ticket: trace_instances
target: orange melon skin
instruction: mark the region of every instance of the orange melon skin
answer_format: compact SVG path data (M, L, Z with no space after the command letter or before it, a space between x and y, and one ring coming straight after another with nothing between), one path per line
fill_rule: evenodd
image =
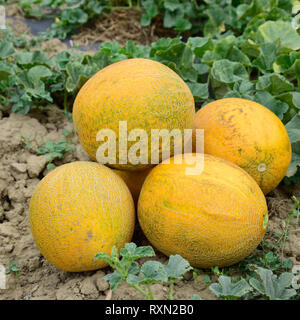
M171 159L169 164L162 163L155 167L147 177L142 188L138 203L138 218L142 229L151 244L166 255L179 254L188 260L193 267L208 268L215 266L223 267L237 263L249 255L260 243L266 232L268 213L265 197L261 190L252 177L239 167L225 160L209 155L204 155L204 169L201 174L193 175L186 175L186 169L193 166L187 163L193 155L185 154L183 164L175 164L174 160L178 155Z
M193 127L194 143L194 147L193 151L195 151L195 129L204 129L204 152L227 160L236 164L248 172L257 182L265 194L275 189L284 177L289 167L291 160L291 146L288 134L283 124L275 114L265 107L255 102L249 100L237 98L225 98L209 103L199 110L196 115Z
M113 171L123 179L130 191L134 200L135 204L137 204L140 192L143 184L147 176L150 172L151 168L143 170L135 171L121 170L113 169Z
M43 178L37 186L32 196L30 203L29 215L31 231L37 247L45 258L56 267L66 271L75 272L99 269L108 265L103 261L94 259L95 253L106 252L109 256L114 245L120 250L126 243L131 241L135 223L135 211L132 197L124 181L110 169L94 162L78 161L60 166Z
M119 134L119 121L127 121L127 134L133 129L145 129L149 137L148 147L148 164L133 164L128 161L124 164L119 164L119 152L117 143L117 164L103 163L113 168L125 170L138 170L152 167L150 159L150 144L151 129L166 129L171 130L175 128L180 130L191 129L195 115L195 107L193 95L187 85L176 73L166 66L158 62L147 59L137 59L125 60L111 65L101 70L88 80L80 90L75 100L73 108L73 115L74 125L80 142L82 146L92 159L96 160L97 149L104 142L96 141L96 136L100 129L110 129L115 132L118 144ZM128 141L127 152L135 142ZM161 156L161 144L158 150Z

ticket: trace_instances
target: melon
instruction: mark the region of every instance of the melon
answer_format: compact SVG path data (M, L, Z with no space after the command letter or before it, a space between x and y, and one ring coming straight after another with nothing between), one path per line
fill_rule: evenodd
M128 187L132 195L134 202L137 203L141 188L147 176L151 170L151 168L148 169L136 171L122 170L114 169L113 171L122 178Z
M35 190L30 201L29 215L31 231L35 242L42 255L54 266L65 271L75 272L93 270L105 267L108 264L101 260L94 260L94 254L105 251L109 256L114 245L120 250L126 243L131 241L135 223L135 210L133 200L128 188L122 179L110 169L97 163L85 161L79 161L63 165L53 170L40 181Z
M276 188L285 175L289 167L291 159L291 146L288 134L283 124L275 114L265 107L258 103L249 100L237 98L225 98L210 103L206 105L197 112L193 126L194 128L193 134L195 135L195 129L204 129L204 152L227 160L236 164L248 172L257 182L265 194Z
M166 255L179 254L190 262L193 267L208 268L215 266L223 267L234 264L245 258L256 248L263 238L266 231L268 219L268 211L266 201L263 193L253 178L241 168L225 160L209 155L204 155L204 170L196 174L187 174L187 168L194 168L192 162L196 154L185 154L181 164L176 162L181 155L177 155L170 159L169 163L163 162L154 168L147 177L143 185L138 202L138 220L144 233L153 246Z
M166 66L158 62L147 59L138 58L125 60L113 64L101 70L89 79L80 90L74 102L73 113L74 126L78 136L79 142L92 159L116 169L134 170L152 167L151 162L151 151L158 154L161 159L163 146L162 142L152 148L150 143L151 129L166 129L171 131L175 128L183 132L184 129L191 129L195 115L195 106L193 96L189 88L185 83L176 73ZM128 136L133 129L140 129L145 130L148 140L142 143L145 151L145 159L134 163L125 155L136 151L131 149L140 139L131 138L127 142L127 146L122 143L127 140L127 136L120 129L120 122L126 122ZM107 159L97 157L98 148L107 142L111 146L111 140L107 141L105 136L102 141L98 135L101 130L109 130L116 136L116 157L111 157L108 151L104 154ZM171 147L171 156L175 149ZM137 150L137 158L141 151ZM122 125L122 130L126 128Z

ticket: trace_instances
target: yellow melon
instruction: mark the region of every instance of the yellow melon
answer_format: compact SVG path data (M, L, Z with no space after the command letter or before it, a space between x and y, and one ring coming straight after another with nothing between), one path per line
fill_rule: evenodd
M238 262L249 255L258 245L264 236L267 227L268 213L265 197L258 185L251 176L239 167L225 160L209 155L204 155L204 169L201 174L188 175L186 169L194 166L189 162L194 158L194 154L185 154L182 164L173 163L181 156L177 155L171 159L169 164L163 162L154 168L147 177L143 185L138 202L138 218L142 229L151 244L166 255L179 254L190 262L194 267L206 268L217 266L221 267L231 265Z
M116 164L112 164L109 160L101 162L117 169L133 170L151 167L151 145L150 141L151 129L166 129L171 131L175 128L180 130L191 129L195 114L195 109L193 96L190 90L183 80L173 71L163 64L147 59L128 59L111 65L101 70L88 80L79 92L74 102L73 113L74 125L80 142L82 146L92 159L96 160L98 147L104 143L97 135L101 129L108 129L115 133L117 140L117 147ZM126 156L138 139L128 142L127 146L123 145L119 148L119 142L123 139L128 137L123 134L119 135L120 121L126 121L128 135L134 129L146 130L149 141L146 149L147 163L132 163ZM153 148L153 152L158 152L161 156L162 142L157 149ZM126 128L122 124L122 130ZM111 156L108 153L104 155Z
M143 170L135 171L113 169L114 172L122 178L128 187L131 192L134 202L137 203L140 192L141 189L144 182L144 181L151 170L151 168Z
M227 160L236 164L248 172L258 183L265 194L275 189L287 172L291 159L291 146L287 132L283 124L275 114L263 106L255 102L249 100L236 98L227 98L215 101L206 105L197 112L194 124L194 129L204 129L204 152Z
M124 181L110 169L102 165L93 162L79 161L60 166L52 171L39 182L31 198L29 215L32 234L38 248L45 258L56 267L64 270L73 272L93 270L108 266L103 260L94 260L94 254L101 252L110 253L114 244L119 249L132 238L135 221L135 213L133 199Z

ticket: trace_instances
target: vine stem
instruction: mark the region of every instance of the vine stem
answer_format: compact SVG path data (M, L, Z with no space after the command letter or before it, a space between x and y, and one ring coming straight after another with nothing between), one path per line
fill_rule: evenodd
M168 298L170 300L174 300L173 296L174 288L174 282L173 280L170 284Z
M138 291L148 299L149 299L149 294L140 287L138 286L140 285L134 284L130 284L130 286L134 288Z
M153 294L151 289L150 284L145 285L147 286L148 290L148 299L151 300L155 300L155 298Z

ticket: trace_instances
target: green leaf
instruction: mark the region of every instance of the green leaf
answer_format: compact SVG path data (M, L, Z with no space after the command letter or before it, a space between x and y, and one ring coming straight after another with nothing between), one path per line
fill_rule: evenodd
M291 163L287 172L286 175L288 178L292 177L296 174L298 169L300 166L300 142L297 142L292 145L292 158Z
M15 62L22 65L28 65L43 64L49 66L51 66L51 62L47 55L44 52L36 50L32 52L17 52L14 56Z
M28 78L34 83L36 83L41 79L47 78L51 76L52 74L52 73L47 67L43 66L35 66L31 68L30 69L28 72Z
M129 284L141 284L144 280L145 282L145 279L138 276L134 274L129 273L126 279L126 282Z
M238 80L234 85L233 89L243 94L252 94L254 92L255 88L254 84L251 81L247 80Z
M174 11L178 9L181 9L182 8L182 4L177 0L167 0L163 2L164 8L173 12Z
M190 37L188 40L187 45L190 46L196 57L197 57L201 58L206 51L211 50L215 47L214 46L212 39L211 41L211 38L205 37Z
M257 38L259 42L263 43L268 42L275 43L279 39L281 44L285 47L291 49L296 50L300 50L300 36L292 26L289 22L281 21L268 21L258 27Z
M208 16L212 25L215 27L219 27L225 20L226 19L226 15L223 8L220 7L216 5L211 5L209 8L204 11Z
M211 75L212 73L213 78L220 82L230 84L235 82L239 80L248 79L248 74L245 68L241 63L235 62L230 61L226 59L221 59L223 60L215 61L214 63L211 70Z
M67 51L61 51L61 52L54 56L53 59L52 59L56 66L61 70L65 70L66 66L70 61L71 57L71 53Z
M45 90L45 84L39 79L38 78L39 74L35 75L34 72L30 73L24 70L22 73L20 73L16 80L17 84L24 87L26 91L26 94L30 95L35 98L45 100L49 102L53 102L53 100L50 94L50 92ZM34 77L36 76L37 78Z
M289 53L289 55L285 54L286 55L279 55L276 60L273 66L274 67L274 71L278 73L283 73L289 75L293 75L298 76L300 73L300 52L296 52L294 51Z
M121 274L117 271L116 270L112 273L104 276L103 279L109 282L110 286L110 288L113 292L123 281L123 278Z
M101 4L96 1L92 1L87 4L87 9L92 10L94 14L99 15L101 14L103 10L103 6L101 6Z
M13 74L13 71L11 67L10 67L5 63L4 62L0 62L0 80L4 80L8 79L9 76Z
M190 89L193 95L196 100L204 100L208 98L209 96L208 83L200 83L186 82Z
M253 290L252 289L244 278L236 282L233 283L231 278L226 276L220 276L218 280L219 283L214 283L209 286L210 290L218 297L225 299L235 299L240 298L248 293Z
M168 10L165 13L164 17L163 24L165 28L171 28L175 26L178 19L180 19L184 18L184 14L183 10L176 10L172 12Z
M182 279L183 275L188 271L193 269L192 268L187 260L181 257L181 256L177 254L175 255L171 255L169 259L168 265L166 266L165 267L169 280L171 280Z
M247 56L257 58L261 53L259 44L256 43L250 39L247 39L241 43L241 48L242 52L246 54Z
M253 65L258 67L262 72L273 71L273 64L276 58L277 54L277 48L275 44L273 43L265 43L261 46L260 51L261 51L259 57L255 60L253 61Z
M180 18L176 20L175 25L175 30L179 31L183 31L190 30L192 28L192 24L187 19L183 18Z
M141 258L155 256L155 253L152 247L150 246L143 246L137 247L135 243L126 243L124 249L123 247L120 251L120 255L125 258L129 260L135 260Z
M208 73L210 69L208 65L203 63L194 63L193 66L193 68L197 71L199 75L203 75Z
M17 92L12 94L12 96L10 100L13 104L12 108L12 112L23 114L27 114L31 109L33 106L32 98L26 93L25 94L23 89L21 90L23 91L17 90ZM22 94L21 92L22 92L24 93Z
M194 293L191 297L191 300L202 300L202 299L199 295L195 294Z
M76 8L76 9L63 10L61 15L61 19L63 23L67 24L71 24L78 25L83 24L88 21L88 14L81 9L80 8Z
M279 74L273 73L274 74L270 74L259 77L257 82L256 85L256 89L259 91L269 91L271 94L276 95L286 92L295 90L293 84L289 82L286 78Z
M287 123L289 121L299 112L300 108L300 92L295 92L297 91L293 92L287 92L277 96L276 99L280 100L288 104L290 108L287 113L286 112L283 119L283 123Z
M67 74L68 76L66 82L66 90L69 92L73 92L78 89L92 76L94 72L93 68L87 65L83 65L76 61L74 62L69 62L66 67Z
M235 46L234 45L226 57L228 59L231 61L239 62L244 65L246 66L250 66L251 64L250 59L239 49Z
M111 258L112 260L120 258L119 257L119 253L117 248L115 245L112 247L111 254Z
M184 43L176 41L171 41L167 47L159 46L159 44L165 44L164 42L156 43L150 53L150 54L154 55L155 60L165 64L179 74L185 80L195 82L197 79L198 74L196 70L195 70L193 66L194 58L191 48L187 46Z
M137 262L132 262L132 263L129 268L128 270L128 274L136 275L138 274L140 270L139 266Z
M144 278L143 283L150 283L164 281L168 281L168 274L166 270L165 269L165 265L164 265L157 261L146 261L142 266L140 272L142 277Z
M295 115L285 126L289 136L291 144L300 142L300 113L296 115Z
M12 42L8 41L3 41L1 42L0 43L0 59L5 59L13 55L15 51L13 46Z
M52 163L48 163L46 167L49 171L50 169L50 171L55 169L56 167L56 165Z
M259 103L266 107L274 113L282 120L284 115L289 109L289 105L282 101L277 99L268 92L267 91L263 91L261 92L257 92L255 95L254 100Z
M270 270L259 267L254 271L258 275L258 279L252 277L249 281L250 285L263 296L270 300L289 300L292 296L296 295L296 291L294 289L290 289L294 275L291 273L282 273L278 279L276 275Z
M152 4L146 7L146 11L143 12L141 19L141 25L144 26L149 26L151 23L152 19L158 15L158 9L157 5L150 1L151 3Z

